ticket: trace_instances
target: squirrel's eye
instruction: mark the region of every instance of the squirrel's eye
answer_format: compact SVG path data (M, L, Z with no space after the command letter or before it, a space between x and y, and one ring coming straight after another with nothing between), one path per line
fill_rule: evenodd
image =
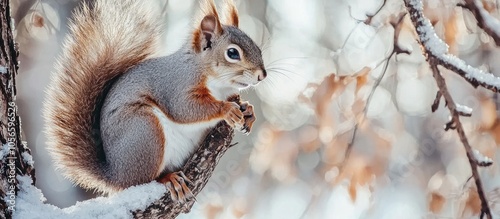
M235 44L231 44L227 49L225 53L225 57L228 62L233 63L239 62L241 60L241 56L240 53L241 49L236 45Z
M238 59L240 59L239 52L234 48L230 48L227 50L227 54L230 59L240 60Z

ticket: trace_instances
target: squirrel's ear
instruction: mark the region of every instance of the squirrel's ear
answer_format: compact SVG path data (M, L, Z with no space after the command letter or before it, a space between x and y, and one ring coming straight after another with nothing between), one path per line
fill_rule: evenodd
M213 38L216 36L220 35L222 31L222 28L218 20L215 16L211 15L206 15L202 20L200 25L200 29L202 34L202 38L201 42L203 45L202 49L204 50L208 48L211 48Z
M219 20L219 17L217 13L215 5L213 0L206 0L202 1L201 8L201 12L203 13L203 17L198 24L199 25L195 30L193 39L192 43L193 47L196 52L200 52L210 47L211 48L213 37L222 35L222 26Z
M222 30L222 28L217 18L213 15L206 15L202 20L200 26L201 30L205 36L207 38L208 38L214 35L220 35ZM207 36L207 34L209 35L211 36Z
M238 27L239 21L238 12L235 5L234 4L233 0L225 0L225 5L223 13L225 24L230 25L236 27Z

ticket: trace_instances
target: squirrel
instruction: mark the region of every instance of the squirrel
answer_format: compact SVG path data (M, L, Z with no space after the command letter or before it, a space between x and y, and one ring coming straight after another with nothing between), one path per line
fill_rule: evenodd
M65 176L79 186L106 194L114 193L132 186L155 181L166 184L173 199L182 201L193 195L186 185L190 180L179 170L200 144L210 129L223 120L232 127L246 133L250 132L255 118L252 105L247 102L239 101L239 91L256 85L266 77L261 50L251 38L238 28L239 19L237 9L231 1L226 1L224 25L221 23L213 0L205 0L200 4L202 14L196 23L189 40L176 52L167 56L157 56L162 33L159 14L152 13L157 9L147 1L127 0L117 1L98 0L86 2L74 12L65 41L48 89L44 109L48 149L54 160L56 166Z

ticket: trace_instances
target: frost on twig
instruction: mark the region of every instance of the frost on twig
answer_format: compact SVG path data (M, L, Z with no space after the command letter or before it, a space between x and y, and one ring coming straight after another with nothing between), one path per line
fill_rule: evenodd
M446 124L445 129L455 129L464 147L468 158L472 173L476 186L479 198L481 202L481 216L486 215L488 219L492 219L491 211L485 194L480 176L478 170L478 163L474 152L465 134L465 131L462 124L460 120L460 115L457 109L457 104L455 104L453 99L448 89L445 81L438 68L435 60L432 57L429 62L434 77L438 86L440 92L447 103L447 106L451 114L451 121Z
M474 159L478 166L486 167L491 165L493 164L493 160L490 158L480 153L478 150L474 149L473 148Z
M472 109L455 103L447 87L446 82L439 70L438 65L440 65L455 72L464 78L475 87L482 86L496 92L500 92L500 78L493 76L493 75L467 65L464 61L452 55L448 54L448 45L441 40L437 35L429 20L423 14L423 5L421 0L405 0L405 5L410 15L413 24L417 33L425 55L428 61L439 90L432 108L434 111L438 107L440 98L443 97L452 117L445 127L446 130L455 129L465 149L469 162L479 198L481 202L481 210L480 219L485 215L488 219L492 218L491 210L486 197L478 170L478 166L483 166L479 164L488 164L487 160L478 157L472 148L468 140L463 126L460 120L460 116L469 115L472 113Z
M414 25L420 41L423 47L423 51L427 58L427 59L434 58L438 64L458 74L472 85L475 87L481 86L495 92L500 92L500 78L495 76L492 74L471 66L467 64L462 60L455 56L448 53L448 45L441 40L437 35L431 23L423 14L423 5L421 0L405 0L405 3L410 14L411 19Z
M496 45L500 47L500 21L491 15L489 13L484 7L482 1L474 0L465 0L465 4L460 4L460 6L471 11L475 18L476 18L477 24L480 28L484 30L488 35L492 37Z

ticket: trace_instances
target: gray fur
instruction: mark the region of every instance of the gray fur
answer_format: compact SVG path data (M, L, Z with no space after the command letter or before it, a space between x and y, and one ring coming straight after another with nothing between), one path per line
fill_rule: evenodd
M147 182L156 177L158 172L171 171L177 169L168 163L165 170L159 170L158 165L162 160L161 142L148 115L149 105L141 105L147 98L151 98L173 118L180 123L187 124L199 122L206 113L207 109L214 108L213 104L222 104L217 108L222 108L225 99L220 99L216 102L212 102L202 105L194 100L190 92L202 79L210 69L213 64L231 66L235 64L225 62L224 54L225 48L231 43L239 45L244 51L245 59L247 63L245 69L264 70L263 63L260 50L250 38L239 29L229 26L224 26L224 34L213 38L212 48L197 54L187 45L172 55L147 60L132 68L119 78L112 86L104 101L101 113L100 125L104 151L106 158L106 168L105 175L109 180L118 184L122 187L126 187ZM221 87L227 95L238 94L239 89L228 87ZM166 147L177 147L174 145L168 145L169 140L167 135ZM182 154L184 160L191 154Z

